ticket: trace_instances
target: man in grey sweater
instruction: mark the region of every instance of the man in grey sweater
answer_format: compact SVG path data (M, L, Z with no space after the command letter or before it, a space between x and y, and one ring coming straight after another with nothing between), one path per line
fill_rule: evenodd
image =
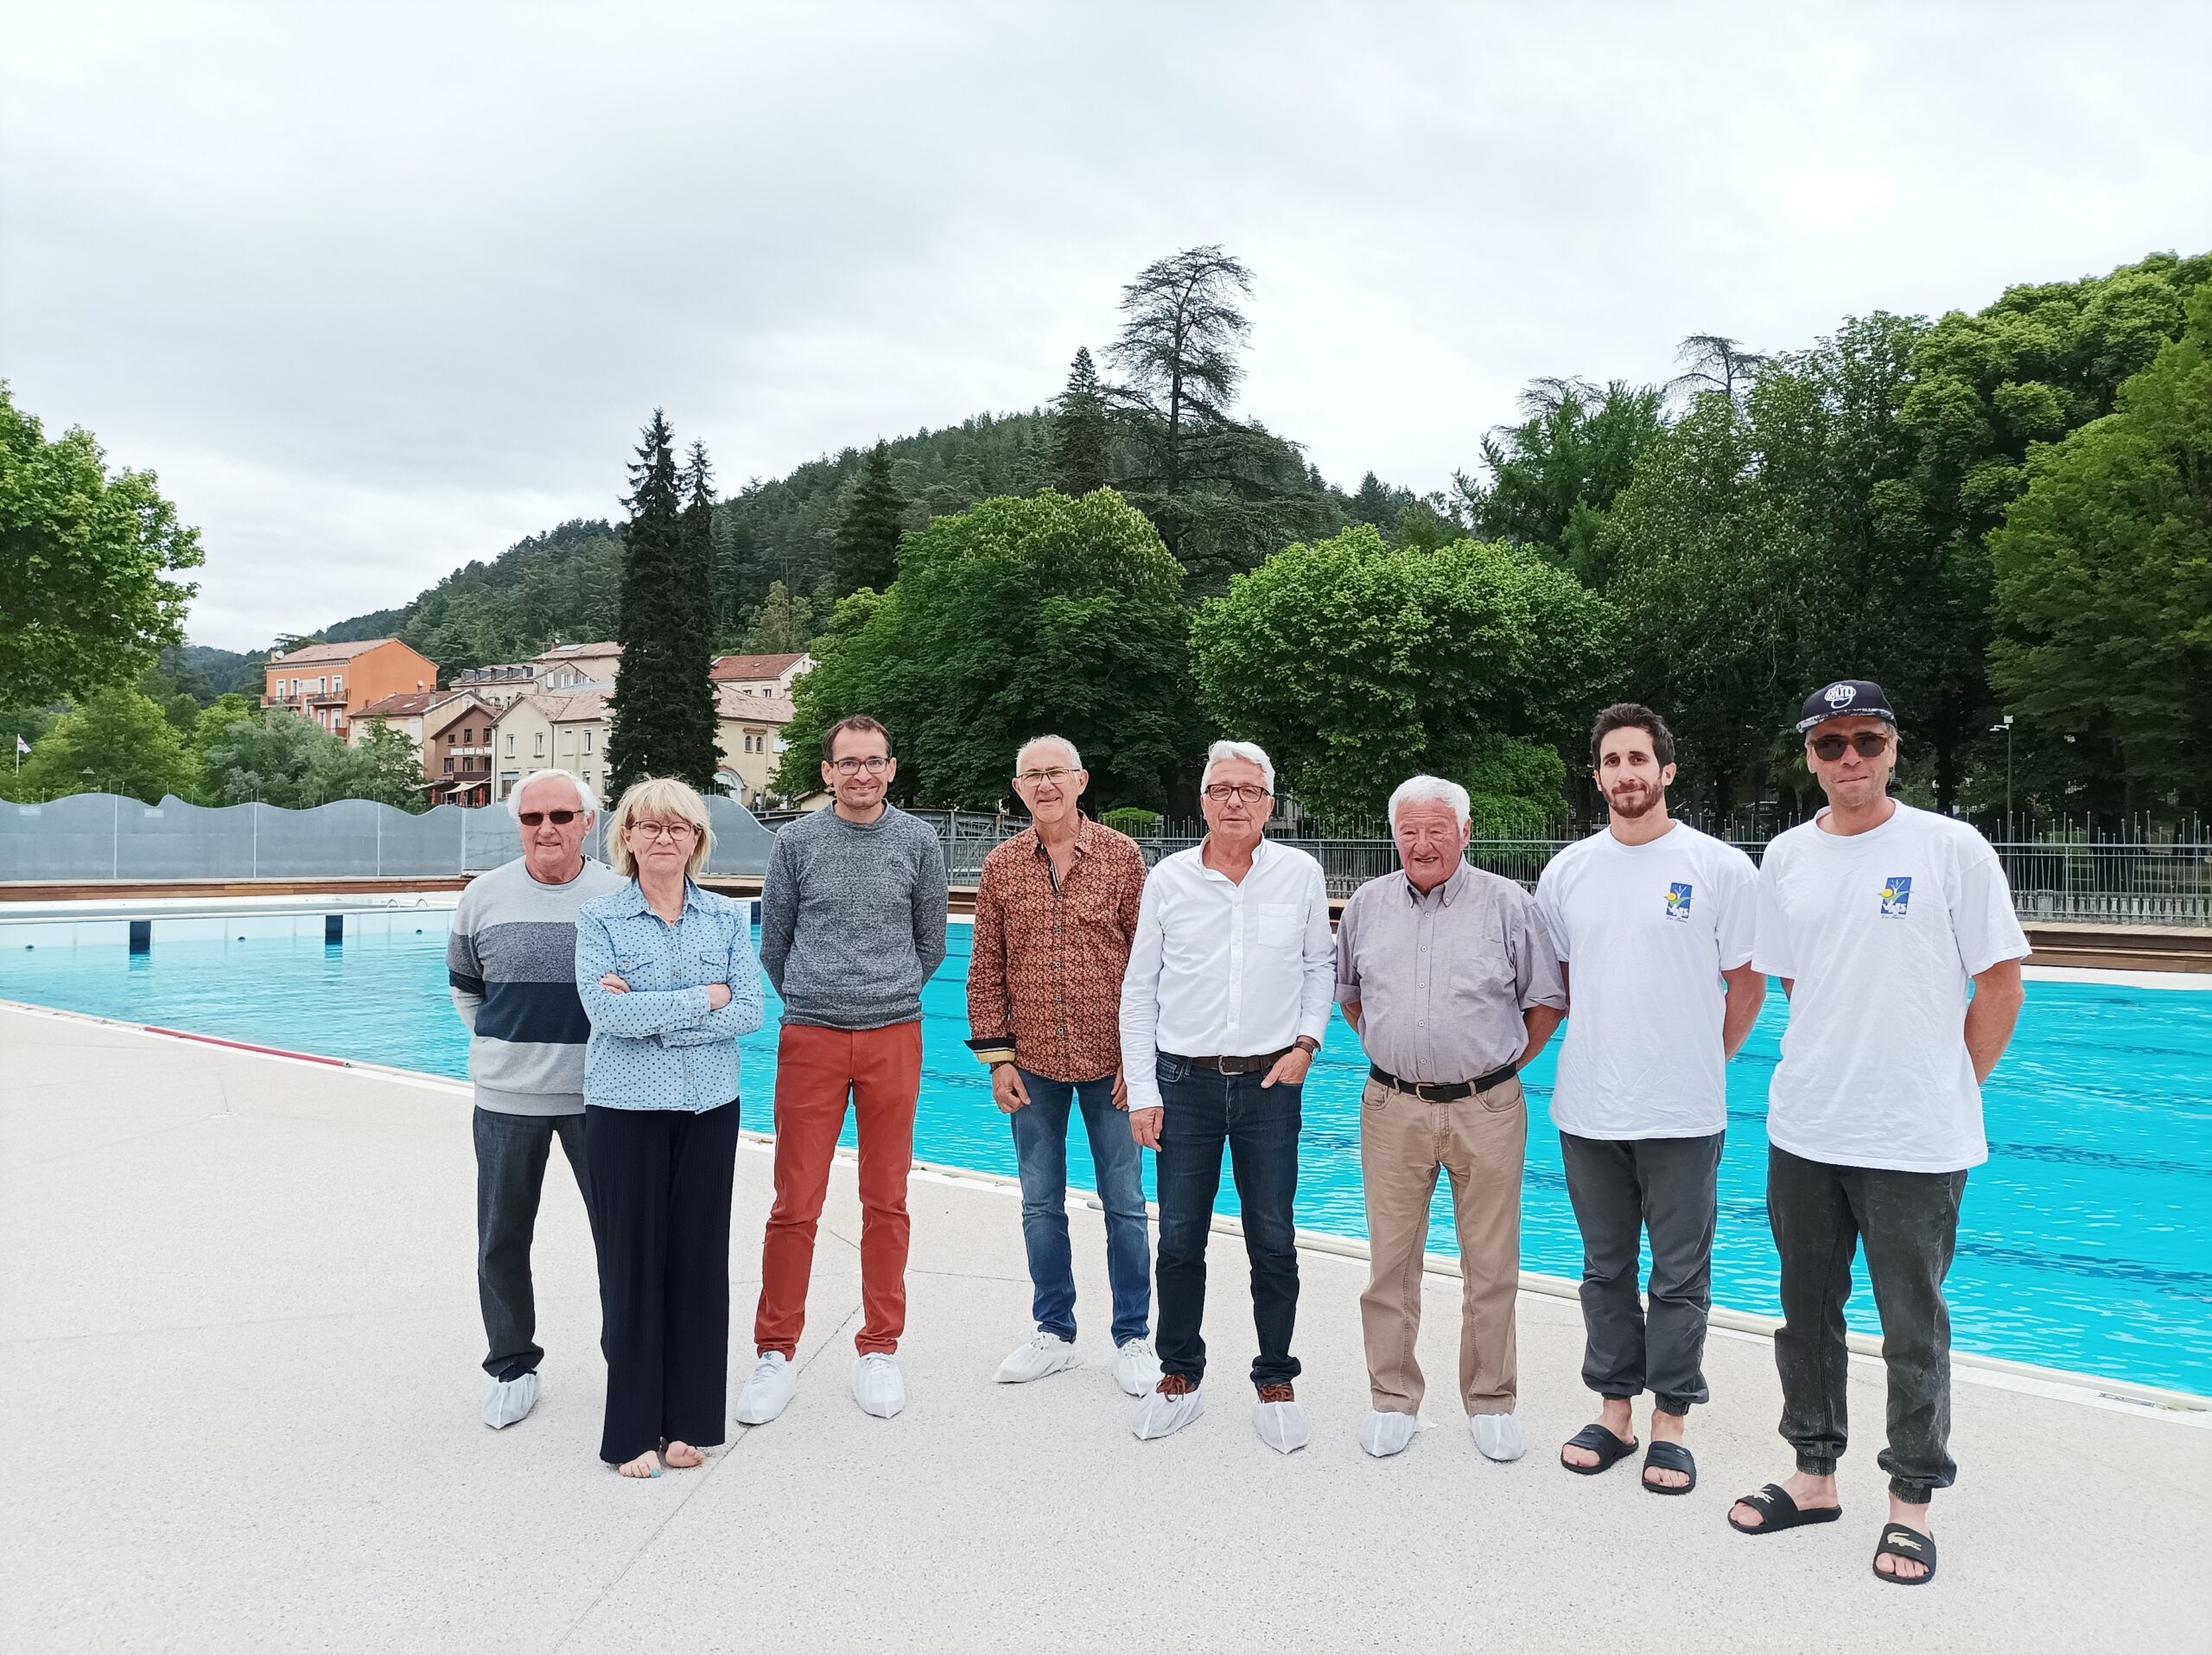
M582 854L594 816L594 801L579 777L557 770L534 774L509 795L521 831L524 856L476 877L464 890L455 911L448 943L448 978L454 1006L471 1031L469 1072L474 1087L474 1135L478 1169L478 1284L488 1349L481 1414L486 1424L498 1429L527 1416L537 1400L542 1350L536 1343L531 1248L551 1143L557 1136L589 1211L589 1186L584 1155L583 1052L590 1030L575 983L575 920L581 903L624 884L611 869Z
M776 1418L792 1397L817 1224L849 1097L857 1121L863 1316L851 1382L855 1398L868 1413L889 1418L905 1408L905 1386L893 1353L903 1330L909 1224L906 1201L922 1056L921 990L945 956L946 871L936 833L887 803L885 793L896 769L887 731L874 719L857 716L836 722L823 738L822 773L834 805L779 831L764 883L760 960L784 1004L774 1085L774 1199L766 1231L755 1340L760 1357L735 1409L739 1423L759 1425Z

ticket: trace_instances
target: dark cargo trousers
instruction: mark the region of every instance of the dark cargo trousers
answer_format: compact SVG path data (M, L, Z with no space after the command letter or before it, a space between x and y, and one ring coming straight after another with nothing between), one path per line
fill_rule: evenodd
M1561 1132L1562 1158L1569 1196L1583 1240L1586 1258L1580 1290L1586 1334L1583 1382L1603 1397L1626 1400L1649 1388L1659 1410L1679 1416L1710 1397L1701 1366L1710 1302L1711 1258L1715 1231L1717 1171L1725 1136L1602 1141ZM1637 1276L1643 1233L1648 1231L1651 1254L1648 1316L1640 1295Z
M1796 1448L1797 1468L1809 1474L1832 1474L1847 1446L1847 1350L1844 1308L1851 1291L1853 1260L1862 1239L1883 1333L1883 1353L1887 1371L1887 1446L1877 1459L1897 1499L1921 1505L1955 1480L1956 1467L1948 1452L1950 1395L1949 1323L1942 1287L1952 1260L1966 1172L1920 1173L1833 1165L1809 1161L1770 1145L1767 1210L1781 1262L1780 1287L1784 1322L1775 1336L1776 1361L1784 1402L1780 1433Z

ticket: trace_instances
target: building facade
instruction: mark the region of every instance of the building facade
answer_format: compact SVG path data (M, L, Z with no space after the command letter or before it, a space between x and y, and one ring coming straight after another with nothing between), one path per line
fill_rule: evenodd
M816 664L811 653L801 652L744 655L730 654L719 657L710 665L709 677L718 689L728 684L745 693L789 697L793 684Z
M354 714L372 703L391 696L432 691L437 689L436 665L395 639L378 639L348 642L311 644L270 659L264 669L264 706L282 706L307 717L334 735L347 740Z
M784 733L795 711L789 696L772 694L742 684L725 682L716 684L717 744L721 761L716 781L725 792L748 808L760 808L773 793L773 778L785 746Z
M563 769L579 776L596 798L604 798L606 738L609 724L606 691L592 691L564 694L542 693L518 697L497 712L490 727L493 799L501 799L535 773L550 769Z

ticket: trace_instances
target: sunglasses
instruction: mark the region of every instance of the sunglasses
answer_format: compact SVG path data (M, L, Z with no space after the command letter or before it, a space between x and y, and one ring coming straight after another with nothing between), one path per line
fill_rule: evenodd
M518 819L521 825L527 829L533 829L548 821L557 826L565 826L575 820L581 812L571 810L554 810L548 812L523 812L518 813Z
M1847 748L1854 748L1860 756L1871 759L1879 756L1889 748L1891 738L1885 732L1863 729L1847 737L1838 733L1813 737L1809 743L1812 750L1821 761L1832 762L1841 758Z

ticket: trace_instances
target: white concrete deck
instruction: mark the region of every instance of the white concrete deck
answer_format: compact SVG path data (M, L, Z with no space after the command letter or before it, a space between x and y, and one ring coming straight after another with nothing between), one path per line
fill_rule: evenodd
M780 1423L734 1435L702 1470L629 1483L594 1459L602 1382L590 1252L581 1206L556 1156L537 1249L546 1396L531 1420L497 1435L479 1424L472 1162L465 1096L448 1085L234 1053L86 1022L0 1009L0 1383L10 1448L0 1483L0 1645L10 1650L1153 1649L1189 1651L1637 1649L2201 1650L2212 1634L2212 1431L2196 1421L1969 1383L1955 1391L1961 1484L1934 1507L1942 1570L1924 1590L1881 1585L1868 1569L1882 1506L1879 1368L1856 1363L1842 1523L1755 1541L1725 1527L1729 1499L1788 1470L1770 1352L1757 1337L1716 1333L1709 1359L1716 1403L1692 1420L1703 1482L1687 1499L1640 1493L1631 1461L1596 1480L1560 1472L1554 1446L1589 1417L1573 1305L1524 1295L1520 1327L1527 1459L1502 1467L1476 1455L1451 1397L1457 1283L1433 1277L1423 1344L1435 1429L1395 1461L1368 1461L1354 1437L1366 1401L1357 1333L1358 1261L1309 1254L1298 1342L1314 1445L1282 1460L1253 1436L1243 1373L1251 1349L1240 1247L1217 1238L1209 1416L1177 1439L1136 1442L1104 1365L1103 1237L1094 1213L1075 1216L1088 1366L1022 1389L994 1387L991 1371L1030 1326L1014 1200L978 1182L917 1177L906 1416L887 1423L860 1414L845 1384L857 1303L857 1216L849 1167L832 1182L798 1397ZM768 1155L741 1151L732 1275L741 1372L768 1190Z

